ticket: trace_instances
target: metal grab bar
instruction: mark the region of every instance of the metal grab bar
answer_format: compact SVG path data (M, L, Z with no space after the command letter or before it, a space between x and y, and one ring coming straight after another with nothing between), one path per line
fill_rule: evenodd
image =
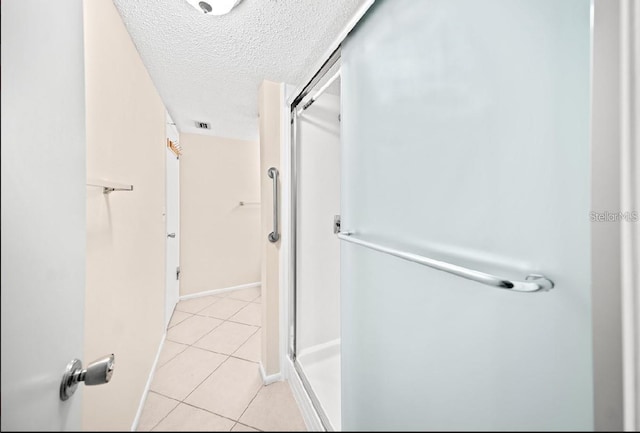
M347 232L337 233L339 239L400 258L446 272L450 273L454 275L494 287L521 292L526 292L549 291L554 287L554 283L543 275L533 274L528 275L524 281L514 281L471 269L411 253L405 252L392 248L359 239L353 236L353 233Z
M269 177L273 179L273 230L268 236L268 240L273 243L277 242L280 237L278 230L278 189L277 187L279 171L274 167L269 168L267 173Z

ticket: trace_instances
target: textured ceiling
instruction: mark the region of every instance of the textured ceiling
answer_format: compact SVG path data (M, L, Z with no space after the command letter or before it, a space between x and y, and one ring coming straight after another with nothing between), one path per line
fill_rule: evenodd
M311 68L316 64L364 0L243 0L229 15L219 16L205 15L197 11L184 0L113 0L167 108L181 132L199 133L243 139L258 139L257 103L259 86L263 79L299 85ZM194 121L205 121L211 123L211 132L195 128Z

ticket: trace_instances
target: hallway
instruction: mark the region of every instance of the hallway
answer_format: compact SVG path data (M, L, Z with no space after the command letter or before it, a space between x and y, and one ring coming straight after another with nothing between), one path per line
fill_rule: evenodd
M261 303L260 288L256 287L181 301L174 311L158 363L158 367L139 422L138 431L254 431L264 430L295 431L306 430L304 423L287 382L277 382L264 387L259 370L261 325L260 320Z

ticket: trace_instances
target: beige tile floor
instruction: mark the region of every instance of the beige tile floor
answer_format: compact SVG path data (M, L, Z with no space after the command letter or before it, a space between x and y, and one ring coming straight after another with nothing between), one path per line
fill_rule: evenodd
M259 371L261 327L260 288L251 288L225 293L220 295L197 298L180 302L173 314L155 375L138 426L140 431L305 431L305 425L287 382L278 382L267 386L263 385Z

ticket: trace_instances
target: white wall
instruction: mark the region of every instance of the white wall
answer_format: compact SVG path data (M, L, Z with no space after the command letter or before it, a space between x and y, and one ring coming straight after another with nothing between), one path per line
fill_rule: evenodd
M133 192L116 192L106 195L99 188L87 187L87 272L85 362L90 361L107 353L115 353L116 365L112 380L107 386L85 388L83 429L88 430L130 430L164 330L165 274L165 223L163 217L165 201L165 108L111 0L86 0L84 4L85 25L87 145L87 177L134 184Z
M184 295L258 282L260 278L260 204L240 206L239 201L260 202L259 165L259 144L254 141L246 141L193 134L181 134L180 139L183 150L180 162L180 229L181 239L180 246L181 270L180 293Z
M259 91L260 140L260 166L259 170L261 202L261 230L260 241L262 252L261 274L262 294L262 364L264 371L267 375L274 375L280 373L280 253L280 248L283 242L282 233L279 241L272 243L268 240L269 233L273 231L273 180L266 175L270 167L276 167L281 174L278 188L281 193L282 177L281 157L280 153L282 140L282 121L284 84L264 80Z
M20 0L2 1L1 103L1 273L1 430L79 430L82 390L65 402L60 401L58 393L62 371L73 357L82 358L85 234L85 133L84 58L82 32L82 1L78 0L49 2Z
M338 96L325 93L299 117L297 126L298 136L297 152L298 156L297 189L297 249L296 274L298 278L296 296L298 325L296 335L298 355L302 355L305 349L340 338L340 241L333 232L334 215L340 215L340 127L339 118L340 102Z

